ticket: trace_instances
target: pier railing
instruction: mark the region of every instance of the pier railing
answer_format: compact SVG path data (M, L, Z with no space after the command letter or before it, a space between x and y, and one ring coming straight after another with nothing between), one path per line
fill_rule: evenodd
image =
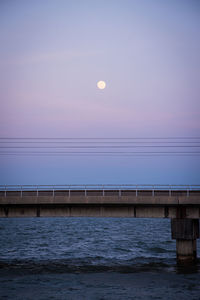
M175 191L186 192L187 196L189 196L190 192L195 191L200 191L200 185L187 185L179 184L181 185L158 184L152 184L154 185L146 184L61 184L61 185L58 184L54 185L0 185L0 193L3 193L5 197L11 192L20 192L22 197L24 191L25 192L36 192L37 196L39 195L39 192L50 192L54 196L56 191L68 191L70 196L70 191L85 191L85 196L87 196L87 191L102 191L103 197L105 191L118 191L120 197L122 191L135 191L137 197L139 191L148 191L152 193L152 196L154 196L155 192L159 191L168 192L169 196L171 196L171 193ZM40 193L40 196L45 195L42 193Z

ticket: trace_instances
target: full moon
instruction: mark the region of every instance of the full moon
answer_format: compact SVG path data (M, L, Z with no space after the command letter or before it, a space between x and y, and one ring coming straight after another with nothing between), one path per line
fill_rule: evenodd
M97 87L100 89L105 89L106 85L106 82L104 81L98 81L97 83Z

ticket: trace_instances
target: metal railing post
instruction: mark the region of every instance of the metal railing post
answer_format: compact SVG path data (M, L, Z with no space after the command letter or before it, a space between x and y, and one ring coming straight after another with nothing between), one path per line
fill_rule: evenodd
M119 197L121 197L121 190L119 190Z
M5 191L4 196L7 197L7 188L5 184Z
M104 186L102 186L103 190L103 198L105 195L104 190Z
M36 189L37 195L38 198L38 186L36 187L37 191Z
M154 186L152 186L153 190L152 188L152 195L154 198Z
M69 188L69 198L71 196L70 189L70 185Z
M55 194L54 191L54 185L53 187L53 198Z
M171 198L171 186L169 186L169 195Z
M187 197L189 197L189 188L188 186L187 193Z
M85 185L85 198L87 196L87 192L86 187Z
M137 185L136 186L136 198L138 196L138 192Z
M21 187L21 199L22 197L22 185Z

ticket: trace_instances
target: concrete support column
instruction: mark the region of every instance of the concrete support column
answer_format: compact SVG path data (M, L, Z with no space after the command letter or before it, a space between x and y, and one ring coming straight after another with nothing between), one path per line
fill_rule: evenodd
M176 246L177 260L182 262L189 261L193 261L195 260L197 256L196 245L196 240L187 240L177 239L176 242Z
M197 219L172 219L171 222L172 239L176 239L176 247L177 261L181 263L193 261L196 259L197 255L196 239L199 238L199 220Z

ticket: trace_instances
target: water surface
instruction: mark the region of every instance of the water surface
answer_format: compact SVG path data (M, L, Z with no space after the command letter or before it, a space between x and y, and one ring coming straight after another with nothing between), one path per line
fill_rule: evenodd
M200 299L200 266L199 259L195 265L183 267L177 266L176 261L175 242L171 238L170 219L102 218L13 218L0 220L0 298L5 299L127 299L174 299L178 297L185 299Z

